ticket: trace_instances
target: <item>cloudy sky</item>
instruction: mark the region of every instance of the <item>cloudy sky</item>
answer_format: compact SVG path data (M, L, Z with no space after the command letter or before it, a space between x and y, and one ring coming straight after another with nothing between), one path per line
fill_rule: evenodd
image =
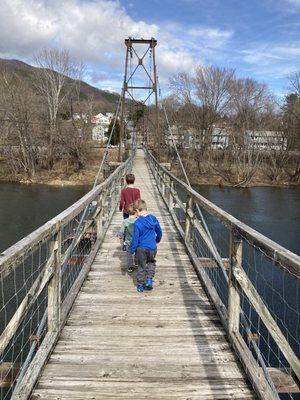
M129 36L158 39L157 57L158 71L163 87L167 90L169 77L174 73L182 71L191 71L197 65L215 65L234 68L238 76L243 77L249 76L268 84L277 96L282 96L288 88L287 76L300 68L300 0L115 0L1 0L0 13L0 58L15 58L31 62L35 53L44 47L55 46L68 49L72 56L83 61L86 66L86 80L93 85L105 89L119 91L122 84L125 51L124 38Z

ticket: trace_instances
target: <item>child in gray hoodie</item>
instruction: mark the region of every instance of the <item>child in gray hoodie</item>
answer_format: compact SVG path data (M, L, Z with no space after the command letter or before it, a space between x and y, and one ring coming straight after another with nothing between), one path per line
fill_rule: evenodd
M119 233L120 238L123 238L123 248L127 253L127 271L132 273L135 263L134 255L130 254L130 249L132 241L132 237L134 226L134 224L137 218L137 211L133 204L129 205L127 210L129 215L128 219L124 219L122 225L121 229Z

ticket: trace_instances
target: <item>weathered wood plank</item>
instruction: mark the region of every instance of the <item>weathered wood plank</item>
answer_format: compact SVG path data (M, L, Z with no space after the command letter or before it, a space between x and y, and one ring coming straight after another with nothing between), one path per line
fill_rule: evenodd
M300 365L299 360L297 356L294 352L274 319L261 298L244 271L239 268L234 268L233 272L236 279L244 291L250 301L253 305L256 311L272 336L275 341L278 345L297 377L300 381Z

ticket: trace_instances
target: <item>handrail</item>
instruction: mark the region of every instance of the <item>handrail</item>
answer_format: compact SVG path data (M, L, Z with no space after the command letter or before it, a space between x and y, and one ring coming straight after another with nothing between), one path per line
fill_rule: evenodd
M179 185L210 214L216 216L228 229L235 229L237 234L239 233L254 245L258 246L293 274L294 274L300 277L300 256L299 256L270 239L236 218L213 203L201 195L182 181L160 164L158 162L148 149L145 149L147 156L159 167L161 171Z
M119 166L104 182L98 185L77 201L59 214L16 243L0 254L0 279L2 278L11 271L11 264L16 263L18 259L22 257L28 250L32 250L34 246L44 241L48 237L57 233L62 226L66 224L82 211L103 191L114 181L121 171L127 168L131 162L130 157L124 164Z
M262 275L252 279L245 271L245 263L250 266L251 274L251 263L257 263L256 251L265 264L272 262L271 269L276 265L280 267L279 272L283 274L288 274L290 279L294 279L300 290L300 257L251 228L205 198L175 176L157 161L148 149L145 149L147 161L157 185L185 245L188 253L198 273L215 305L232 344L250 378L253 386L261 399L280 399L276 390L281 390L279 385L274 383L271 374L274 369L272 364L284 365L283 356L290 366L279 372L292 379L290 369L300 381L300 361L288 338L292 336L287 327L282 333L280 318L274 313L274 309L270 309L254 285L255 281L262 279ZM228 270L220 274L211 272L220 266L215 256L214 248L197 214L197 205L206 211L214 220L218 224L227 230L230 235L230 243L228 240L229 260ZM259 338L263 342L267 333L267 343L272 339L280 354L275 361L260 352L265 350L259 346ZM177 188L187 198L185 203L178 197ZM258 315L258 324L251 320L253 311ZM296 317L300 320L296 305L293 311ZM267 332L260 332L260 325L264 325ZM293 390L300 390L293 380ZM250 250L253 254L249 259ZM254 356L251 348L255 350ZM280 386L286 387L286 383ZM288 300L283 298L284 303ZM279 294L274 290L275 295ZM298 336L298 346L300 341Z

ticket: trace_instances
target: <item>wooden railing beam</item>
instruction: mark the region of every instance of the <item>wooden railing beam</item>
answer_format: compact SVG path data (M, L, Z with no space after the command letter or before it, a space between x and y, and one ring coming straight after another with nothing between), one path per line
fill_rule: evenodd
M60 325L60 319L61 297L61 260L61 228L58 228L58 233L56 234L52 243L54 255L54 273L48 284L48 332L58 332Z
M233 232L231 232L230 241L230 260L229 264L228 301L228 330L230 335L235 334L239 332L240 318L240 297L239 288L234 276L233 270L237 267L241 268L242 264L242 240L236 236Z

